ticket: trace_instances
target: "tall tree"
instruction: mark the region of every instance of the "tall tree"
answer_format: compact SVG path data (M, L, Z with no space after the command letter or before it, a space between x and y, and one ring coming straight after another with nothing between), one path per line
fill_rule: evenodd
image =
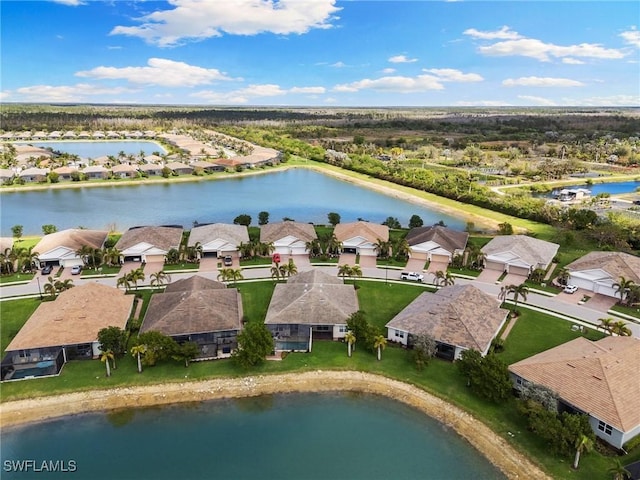
M613 286L618 294L619 294L621 303L623 303L626 297L629 290L634 286L634 282L630 279L626 279L624 276L620 276L618 282L614 283Z
M269 212L265 211L261 211L258 215L258 224L261 226L265 225L269 223Z
M111 370L109 361L114 359L113 351L112 353L109 349L107 351L103 351L100 357L101 361L105 362L106 370L106 376L109 377L111 376Z
M611 475L613 480L625 480L631 477L631 473L623 466L619 459L614 459L614 465L608 469L608 473Z
M410 218L408 226L410 229L422 227L424 223L422 219L419 215L413 214Z
M247 368L260 364L264 361L266 356L272 352L274 347L272 334L263 323L257 322L248 322L243 329L238 335L238 349L232 354L232 358L242 367Z
M241 214L234 218L233 223L235 224L242 225L247 227L250 226L252 219L250 215L246 214Z
M427 334L420 334L422 335L417 335L412 338L412 343L415 363L418 370L423 370L425 366L429 363L430 359L434 357L437 351L437 344L434 338Z
M111 351L113 355L113 366L116 370L116 357L123 354L125 352L127 335L125 331L118 327L114 326L110 326L102 329L98 332L98 337L99 347L102 352Z
M21 238L23 234L23 225L15 225L11 227L12 234L16 241L20 241Z
M131 349L131 353L137 360L137 365L138 373L142 373L142 357L146 352L147 348L146 345L142 344L136 344L138 345L134 345Z
M345 333L345 335L344 339L348 346L348 357L352 357L352 347L355 343L356 341L356 337L354 333L350 330Z
M188 367L191 360L197 357L200 352L200 349L197 343L193 342L184 342L183 344L177 345L171 355L174 360L184 362L186 367Z
M151 281L150 282L151 287L156 286L160 287L167 284L171 282L171 278L169 274L163 271L159 271L151 274L150 277Z
M341 216L337 213L335 212L332 212L328 213L328 222L334 227L338 224L339 224L341 220Z
M387 339L383 336L385 335L377 335L374 339L374 347L377 351L377 360L380 361L381 359L381 350L385 350L387 343Z
M580 456L582 452L589 452L593 449L594 445L593 440L589 436L582 434L576 440L575 445L576 451L574 460L573 464L573 468L577 469L579 464Z

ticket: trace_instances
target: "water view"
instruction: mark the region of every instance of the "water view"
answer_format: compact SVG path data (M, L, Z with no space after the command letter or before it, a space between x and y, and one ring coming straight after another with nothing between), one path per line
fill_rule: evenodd
M17 144L27 144L44 148L51 148L56 151L77 155L82 158L94 158L112 155L117 157L120 152L124 152L127 155L132 154L138 156L142 151L146 155L150 155L154 152L158 152L164 154L168 152L159 143L151 141L136 141L124 140L122 141L48 141L26 142L14 142Z
M318 395L298 394L272 396L123 411L118 413L81 415L15 429L2 431L2 466L9 460L61 461L68 465L73 460L78 478L109 479L153 478L157 479L198 478L261 479L400 479L417 478L440 479L504 479L503 475L465 441L443 425L407 406L381 397L352 394ZM2 479L59 478L65 474L13 473L4 470Z
M552 197L562 189L576 189L580 188L589 190L593 196L603 193L608 193L613 195L637 192L640 187L640 180L631 181L604 183L590 184L582 184L559 187L544 195L547 197Z
M345 182L308 169L292 169L261 175L211 181L123 186L87 187L18 192L3 192L0 196L2 221L1 232L2 236L11 236L11 226L19 224L24 226L24 235L41 235L43 224L54 224L60 229L82 227L99 229L115 227L119 232L136 225L157 225L178 224L190 229L194 222L232 222L237 215L244 213L251 215L255 226L259 211L270 211L270 222L276 222L287 216L297 221L326 224L328 212L339 212L343 222L356 221L359 217L379 224L390 216L397 217L403 226L407 226L410 217L414 214L420 215L426 226L441 221L453 228L464 228L464 219L443 214L424 207Z

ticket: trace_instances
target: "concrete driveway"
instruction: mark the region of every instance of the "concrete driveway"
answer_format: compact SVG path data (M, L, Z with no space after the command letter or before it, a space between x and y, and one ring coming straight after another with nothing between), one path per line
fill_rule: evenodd
M528 277L522 275L512 274L507 274L503 280L502 280L501 284L506 285L520 285L529 279L528 278Z
M434 262L432 261L427 269L427 272L432 273L434 273L438 271L446 272L448 267L448 262Z
M360 255L359 261L360 263L359 264L361 268L375 268L377 265L377 258L376 256L368 255Z
M497 270L493 270L485 268L476 279L477 281L485 283L495 283L499 278L503 272Z
M424 259L414 259L410 258L407 263L405 267L405 271L422 272L424 271L424 269L426 262Z
M218 272L218 263L221 263L222 260L216 257L211 257L207 256L200 259L199 268L198 270L201 272Z
M600 294L590 294L591 298L585 303L589 308L606 313L610 309L618 302L617 298L612 297ZM588 291L585 295L589 295Z
M356 264L356 256L355 254L347 253L342 253L339 257L338 264L341 265L347 264L352 266Z

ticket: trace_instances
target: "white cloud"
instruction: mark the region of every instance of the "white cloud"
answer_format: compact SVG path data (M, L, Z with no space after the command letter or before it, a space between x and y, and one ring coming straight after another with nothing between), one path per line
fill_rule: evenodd
M640 107L640 96L636 95L611 95L613 96L599 97L589 97L580 99L564 98L563 101L564 105L577 106L591 106L595 107L616 106L629 106Z
M7 91L0 91L0 100L4 100L10 97L11 97L11 92Z
M51 0L55 3L61 4L69 6L76 6L85 5L86 3L82 0Z
M585 62L571 57L566 57L562 59L562 63L566 64L579 65L585 64Z
M199 98L211 103L228 104L244 104L255 98L260 98L282 96L289 94L300 94L313 95L324 94L327 90L323 87L293 87L290 89L284 89L277 85L273 84L255 84L248 87L227 92L223 92L210 90L195 92L189 96Z
M454 104L457 106L480 107L495 107L512 106L508 103L503 101L495 100L480 100L476 101L459 101Z
M423 69L424 72L431 73L435 75L438 79L442 81L457 82L479 82L484 80L483 77L478 74L472 73L464 73L459 70L453 69Z
M584 83L574 80L562 78L541 77L531 76L529 77L522 77L515 79L510 78L503 81L502 85L510 87L517 86L540 87L575 87L584 86Z
M619 36L623 38L625 42L636 47L640 47L640 31L634 26L628 31L622 32Z
M87 78L119 80L123 79L135 84L154 85L169 87L191 87L211 83L217 81L234 80L216 69L208 69L166 59L156 58L150 58L145 67L121 67L123 68L101 66L87 71L79 71L75 75L79 77Z
M409 93L430 90L441 90L444 88L439 79L431 75L420 75L415 77L397 76L387 76L376 79L365 79L347 84L336 85L333 90L337 92L355 92L369 89L379 91L384 91L400 93Z
M332 22L338 18L334 15L341 9L335 6L336 0L315 0L311 1L287 0L272 1L258 0L237 0L215 1L185 0L168 0L174 8L170 10L159 10L135 20L141 23L136 26L117 26L109 33L140 37L149 43L164 47L179 45L187 40L196 41L225 34L238 35L254 35L267 32L283 35L292 34L303 34L312 29L327 29L332 27Z
M391 74L396 72L396 69L394 68L384 68L381 72L384 74Z
M523 56L533 58L542 61L550 61L551 57L559 58L568 57L577 57L607 59L618 59L622 58L626 55L620 50L604 48L601 45L584 43L577 45L561 46L543 42L540 40L528 38L521 38L521 39L498 42L488 46L482 46L478 48L479 52L485 55L494 56Z
M418 61L418 59L416 58L408 58L407 56L403 55L397 55L389 58L388 61L391 63L413 63Z
M521 37L517 32L513 31L507 26L502 26L499 30L495 31L480 31L474 28L471 28L464 31L463 34L468 35L474 38L486 40L492 40L496 39L505 40L513 40L521 38Z
M294 87L289 90L290 93L313 94L324 94L327 90L323 87Z
M77 85L61 86L37 85L19 88L15 91L20 95L20 101L49 102L76 102L85 101L91 97L117 95L124 93L132 93L137 91L125 88L104 87L87 84L75 84Z
M517 97L528 102L532 105L549 106L557 106L556 102L550 99L542 97L526 95L522 95Z
M332 67L339 68L343 68L347 66L344 62L340 61L339 61L335 63L330 65Z

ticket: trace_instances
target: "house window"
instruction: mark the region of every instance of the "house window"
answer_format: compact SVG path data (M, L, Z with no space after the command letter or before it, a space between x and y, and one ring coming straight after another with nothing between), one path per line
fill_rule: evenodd
M339 326L339 332L342 333L346 333L347 329L347 326L343 325Z
M516 384L520 386L524 385L523 384L522 378L518 377L516 379Z
M612 433L612 426L609 425L602 421L599 421L598 425L598 429L608 435L611 435Z
M396 338L397 337L400 338L404 338L405 336L404 332L396 330L394 334Z

